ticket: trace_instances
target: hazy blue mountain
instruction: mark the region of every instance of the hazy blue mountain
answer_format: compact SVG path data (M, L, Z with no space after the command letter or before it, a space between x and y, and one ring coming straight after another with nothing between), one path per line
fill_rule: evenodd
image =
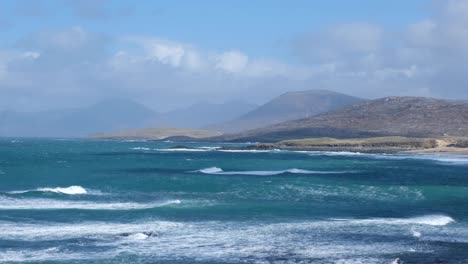
M290 120L305 118L326 112L338 109L363 101L364 99L351 96L331 91L323 90L310 90L306 91L288 92L275 98L263 105L237 118L230 121L209 126L206 128L229 132L237 132L257 128Z
M41 137L83 137L98 133L105 133L139 129L151 127L201 128L213 123L229 121L257 107L256 105L238 101L232 101L220 104L206 103L198 103L186 108L183 108L162 114L158 113L143 105L133 101L124 99L113 99L103 101L87 107L71 109L61 109L38 112L22 112L8 111L0 112L0 136Z
M87 107L72 109L61 109L39 112L32 112L28 113L24 112L6 111L0 114L0 136L47 137L80 137L99 132L105 132L136 128L141 128L154 125L159 118L159 114L144 106L131 100L118 99L103 101Z
M212 124L224 122L238 117L258 107L257 105L238 100L236 101L230 101L218 104L205 102L198 103L185 108L178 109L170 112L164 113L162 116L161 125L166 126L186 128L203 128Z

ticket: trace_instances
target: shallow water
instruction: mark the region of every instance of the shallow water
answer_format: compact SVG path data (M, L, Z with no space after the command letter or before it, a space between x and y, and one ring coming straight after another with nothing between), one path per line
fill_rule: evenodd
M322 152L260 151L224 151L217 149L221 144L183 143L196 149L170 150L165 148L181 143L166 142L11 139L0 139L0 262L5 263L281 263L392 263L398 258L407 263L463 263L468 261L468 158L462 156L418 155L380 155Z

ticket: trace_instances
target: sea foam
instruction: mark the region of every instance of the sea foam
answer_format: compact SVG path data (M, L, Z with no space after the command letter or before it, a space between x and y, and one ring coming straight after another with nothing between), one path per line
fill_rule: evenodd
M312 156L318 156L322 155L327 156L340 156L359 157L379 159L400 160L427 160L436 162L443 165L468 165L468 155L446 154L384 154L370 153L348 152L334 152L312 151L310 152L304 151L304 153L307 153Z
M216 167L211 167L203 169L194 172L199 172L207 174L224 175L249 175L266 176L283 174L287 173L296 174L335 174L348 173L351 171L322 171L308 170L293 168L284 170L258 171L225 171L220 168Z
M160 201L148 203L124 202L102 202L82 201L66 200L44 199L20 199L4 197L0 196L0 210L65 210L69 209L90 210L135 210L148 209L173 205L181 204L181 200L176 200Z
M135 150L142 150L147 151L152 150L150 148L146 147L134 147L130 149Z
M14 194L19 194L31 192L48 192L64 194L71 195L88 194L88 190L80 186L71 186L67 187L57 187L53 188L49 187L40 188L29 190L11 191L7 193Z
M20 224L13 222L0 222L0 229L5 231L0 233L0 239L13 239L21 241L32 241L45 240L50 241L59 240L60 245L68 243L63 239L76 238L91 238L91 240L84 240L87 245L101 250L94 251L78 252L80 255L73 256L74 251L59 251L64 259L111 258L123 251L148 259L150 257L155 261L174 258L181 259L196 259L200 261L214 263L226 262L239 263L252 259L264 260L266 256L281 254L293 255L298 260L322 259L326 258L331 260L342 259L342 263L356 263L351 260L362 257L365 263L391 263L380 260L368 262L369 258L377 257L375 251L380 254L393 255L411 251L406 244L400 244L381 242L371 244L367 241L351 241L336 239L330 245L328 232L336 229L333 221L319 222L311 221L301 222L266 224L260 224L256 221L239 223L233 222L206 221L200 222L175 222L152 220L128 223L98 222L64 223L50 223L46 222L30 224ZM42 254L44 258L34 257L27 259L27 255L23 255L18 252L10 251L8 260L31 261L40 261L52 260L58 257L51 254ZM148 232L157 234L157 239L149 239ZM338 230L331 236L338 234L343 231ZM331 224L331 228L327 228L326 224ZM423 248L417 247L418 252Z
M398 225L421 225L440 226L444 226L456 221L449 216L441 215L426 215L424 216L415 217L409 218L382 218L360 219L331 219L337 221L343 221L352 224L377 224Z

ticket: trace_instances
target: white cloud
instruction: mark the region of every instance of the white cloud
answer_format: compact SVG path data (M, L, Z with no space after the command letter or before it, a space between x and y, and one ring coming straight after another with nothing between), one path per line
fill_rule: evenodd
M249 57L244 54L240 52L236 51L228 51L218 55L216 58L216 64L215 66L217 69L221 69L227 72L232 73L239 73L245 70L246 67L249 61Z
M181 62L185 54L185 47L177 43L165 41L155 40L145 42L145 47L149 55L150 56L155 59L162 63L171 65L172 66L177 67L181 65Z
M26 105L41 104L45 107L81 104L111 96L122 96L144 101L161 109L204 100L223 101L228 99L248 96L253 101L263 101L288 90L321 88L329 89L365 97L379 97L389 95L417 95L468 98L468 70L465 66L468 55L468 1L440 1L438 10L431 16L406 26L397 32L385 31L383 27L366 23L347 23L304 34L292 41L297 61L284 62L271 58L260 58L239 50L206 50L192 44L150 36L109 36L88 31L80 27L56 32L40 32L22 38L15 47L0 52L0 105L15 107L14 102L22 101Z
M139 60L149 59L162 64L168 65L174 68L196 72L202 72L209 73L216 71L222 74L235 75L239 77L252 78L284 77L286 78L303 79L307 78L307 69L281 63L275 60L261 59L252 59L247 55L239 51L233 50L222 52L206 51L196 48L191 45L167 40L163 40L155 38L135 37L124 38L124 41L128 41L142 46L145 52ZM135 57L131 58L134 62Z

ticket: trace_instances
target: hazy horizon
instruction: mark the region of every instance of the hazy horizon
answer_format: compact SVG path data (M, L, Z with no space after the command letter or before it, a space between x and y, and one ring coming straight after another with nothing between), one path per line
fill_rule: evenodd
M372 1L295 1L286 3L281 1L260 1L254 6L247 1L225 2L209 1L177 2L81 1L64 1L45 0L41 1L0 1L0 110L31 111L81 107L112 98L127 98L143 104L161 113L205 101L213 103L237 100L261 104L282 93L295 90L325 89L370 99L393 95L411 95L464 100L468 99L468 76L464 64L468 56L468 36L465 29L468 25L468 1L398 1L376 3Z

